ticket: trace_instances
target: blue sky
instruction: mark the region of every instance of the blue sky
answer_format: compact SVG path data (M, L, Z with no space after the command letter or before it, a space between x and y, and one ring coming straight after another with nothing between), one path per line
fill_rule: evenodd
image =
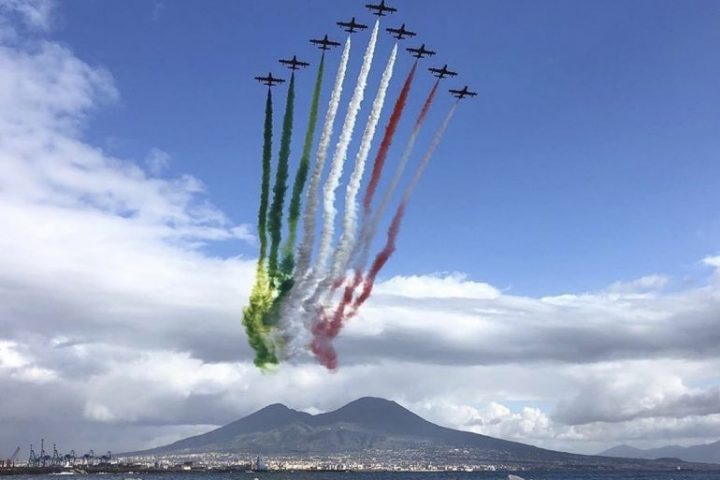
M429 65L448 63L463 75L446 87L470 83L481 95L462 107L412 203L400 241L400 248L384 275L460 271L517 293L538 295L600 288L616 280L658 272L693 276L699 259L716 251L720 233L717 209L720 197L716 184L719 173L720 60L718 56L720 7L716 2L634 1L587 2L477 1L454 0L445 8L429 8L429 2L396 1L400 12L383 26L404 22L420 33L418 39L440 52ZM236 221L252 223L257 205L263 90L251 77L269 70L280 72L277 57L294 54L315 63L319 56L306 39L328 32L340 40L344 35L333 22L355 15L362 21L372 21L359 2L316 1L270 2L172 2L80 0L64 4L56 34L88 62L109 68L123 97L120 105L103 111L92 125L91 138L122 157L139 158L154 146L172 155L171 173L188 172L205 182L210 199ZM296 129L301 132L309 100L311 71L299 77ZM432 79L424 71L416 84L407 117L413 116ZM412 61L402 54L390 95L391 101ZM383 36L370 92L392 43ZM220 255L255 253L241 244L215 247ZM443 94L426 129L433 129L450 100ZM357 37L350 75L355 76L366 35ZM404 140L402 128L389 162L396 160ZM295 137L293 161L298 161L300 132ZM340 52L329 57L329 72L333 72ZM276 107L279 112L284 89L277 89Z

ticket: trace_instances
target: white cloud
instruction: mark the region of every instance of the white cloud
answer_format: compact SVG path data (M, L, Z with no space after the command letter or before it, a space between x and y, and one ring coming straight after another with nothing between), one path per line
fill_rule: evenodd
M413 298L459 298L492 299L499 297L500 293L497 289L486 283L475 282L468 280L464 274L455 273L450 275L416 276L397 276L379 284L375 292L379 294L395 295Z
M9 341L0 341L0 368L9 369L19 368L25 366L29 363L16 349L17 343Z
M106 423L112 423L118 420L118 419L110 410L107 406L93 402L87 402L85 406L84 413L84 417L92 421L96 421Z
M27 383L46 383L51 381L57 379L57 374L53 370L36 366L31 358L20 351L20 347L16 342L0 340L0 379L4 376Z
M670 280L668 276L656 274L652 274L629 282L615 282L607 289L611 292L618 293L640 293L660 290L666 286Z
M703 259L703 263L708 266L711 266L720 269L720 256L715 256L711 257L707 257Z

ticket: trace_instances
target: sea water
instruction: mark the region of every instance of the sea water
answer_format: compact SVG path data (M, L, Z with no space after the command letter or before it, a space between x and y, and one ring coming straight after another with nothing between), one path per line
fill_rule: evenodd
M508 472L283 472L237 473L187 472L179 473L169 472L157 474L103 474L77 475L84 480L253 480L421 480L507 480ZM720 472L700 472L686 471L662 472L576 472L532 471L534 472L513 472L526 480L720 480ZM20 480L38 479L45 480L60 480L57 475L17 475L9 478Z

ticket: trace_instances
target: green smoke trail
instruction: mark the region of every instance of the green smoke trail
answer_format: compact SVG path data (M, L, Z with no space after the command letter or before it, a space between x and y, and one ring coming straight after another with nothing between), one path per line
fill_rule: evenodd
M271 89L268 89L265 112L263 153L262 162L262 175L260 205L258 215L258 231L260 242L260 252L257 265L256 279L250 297L249 304L243 311L243 324L245 328L249 343L255 352L255 365L264 368L270 365L277 364L277 358L274 351L274 346L268 339L268 329L263 322L264 315L270 308L273 298L265 265L265 260L267 253L267 216L269 196L269 189L271 170L273 113Z
M283 257L280 269L283 280L280 285L280 295L282 296L292 285L291 279L295 265L294 254L295 243L297 238L297 227L300 214L301 200L309 169L309 163L318 116L318 111L323 77L325 56L323 52L317 72L311 105L310 114L302 154L294 182L291 200L289 208L288 236L283 247Z
M278 283L278 259L282 228L282 214L285 195L287 188L287 182L289 165L290 145L292 135L294 102L294 90L295 78L293 73L290 81L283 124L278 164L273 191L273 198L268 217L269 229L271 240L271 245L268 263L268 271L270 286L274 289Z
M262 177L260 203L258 215L258 232L260 244L259 264L263 262L267 253L267 236L266 229L271 169L272 141L272 100L271 89L268 88L265 113L264 132L264 139L262 165Z
M293 273L295 265L294 251L297 238L297 230L301 209L302 194L307 180L313 141L317 123L320 97L323 77L325 56L323 51L317 73L311 103L310 114L301 157L294 181L292 194L288 212L288 235L282 248L282 259L275 286L278 294L264 319L265 325L276 325L279 320L280 313L279 309L285 298L294 285Z
M273 343L268 339L269 329L264 323L264 319L266 314L271 307L273 300L272 290L270 284L267 273L262 261L258 261L255 284L251 292L249 305L243 311L243 324L245 327L249 343L255 352L254 364L262 369L272 365L276 365L278 362Z

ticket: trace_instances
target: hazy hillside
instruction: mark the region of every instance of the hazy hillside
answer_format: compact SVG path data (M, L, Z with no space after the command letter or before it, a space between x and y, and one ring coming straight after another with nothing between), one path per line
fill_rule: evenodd
M688 447L676 446L668 446L652 449L641 449L625 445L616 446L599 454L601 455L615 457L647 459L668 458L677 458L689 462L714 463L720 463L720 441L712 443L692 446Z

